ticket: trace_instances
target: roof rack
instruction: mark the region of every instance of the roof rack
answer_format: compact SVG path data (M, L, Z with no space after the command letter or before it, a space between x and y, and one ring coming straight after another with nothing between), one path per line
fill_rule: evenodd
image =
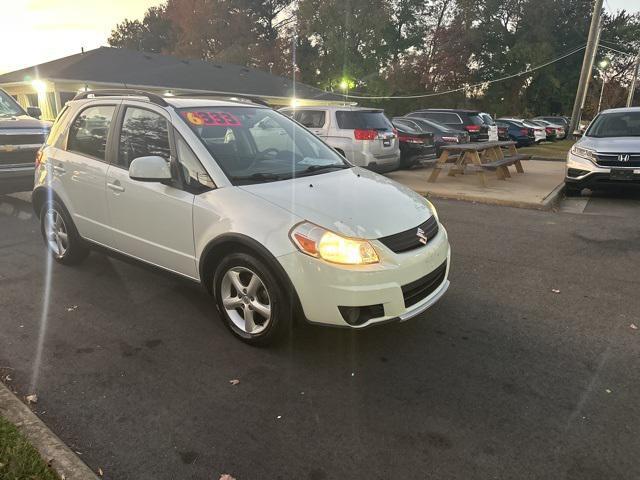
M174 95L177 97L202 97L217 98L234 99L238 99L247 100L253 103L268 107L271 107L267 102L258 97L249 95L237 94L221 94L211 93L200 92L196 93L187 93Z
M163 97L159 95L141 90L129 89L100 89L98 90L92 90L79 93L75 96L73 100L80 100L80 99L114 96L128 96L145 97L152 103L165 107L169 105Z

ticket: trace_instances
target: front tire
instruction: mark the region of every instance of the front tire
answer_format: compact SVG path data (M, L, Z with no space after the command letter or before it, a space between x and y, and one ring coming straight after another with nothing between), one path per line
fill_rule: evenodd
M580 196L583 189L579 187L573 183L567 183L565 182L564 190L566 198L567 197L573 197Z
M214 275L213 290L218 309L226 325L236 337L247 343L254 345L268 345L283 337L290 329L293 321L291 302L274 273L260 259L249 253L233 253L224 258L217 267Z
M89 253L89 249L80 236L70 216L65 208L56 200L46 201L42 207L40 214L41 231L46 246L50 253L57 262L66 265L74 265L83 261Z

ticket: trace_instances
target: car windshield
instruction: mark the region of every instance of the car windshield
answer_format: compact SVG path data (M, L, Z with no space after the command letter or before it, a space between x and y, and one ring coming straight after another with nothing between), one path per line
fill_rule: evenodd
M607 137L635 137L640 136L640 111L635 111L631 112L627 111L625 112L618 112L606 113L598 115L584 135L598 138Z
M492 126L496 124L495 123L493 119L489 114L484 113L480 114L480 115L483 120L485 124Z
M475 125L481 126L485 124L485 122L482 117L478 114L469 114L468 117L472 124Z
M400 121L394 121L393 124L398 130L407 133L414 135L423 134L424 132L404 122Z
M222 106L218 107L186 108L179 110L181 117L197 135L221 168L234 184L247 184L282 180L295 177L317 174L351 167L342 157L312 134L284 115L267 108L253 107Z
M0 90L0 117L24 115L25 113L24 111L15 100L3 91Z
M391 130L392 128L391 124L382 111L336 111L336 118L339 128L344 129L362 129L385 130Z
M459 132L450 128L445 125L430 120L419 118L413 118L412 116L411 120L423 128L428 131L434 131L441 133L457 133Z

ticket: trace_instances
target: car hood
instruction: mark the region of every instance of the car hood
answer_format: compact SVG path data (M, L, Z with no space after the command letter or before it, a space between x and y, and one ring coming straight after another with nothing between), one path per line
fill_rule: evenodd
M360 168L352 168L317 175L282 181L242 186L240 188L288 211L296 216L346 236L368 239L375 239L404 231L417 226L429 218L431 213L425 199L411 190L385 177Z
M581 147L594 150L599 153L640 153L640 137L607 137L603 138L587 137L582 137L577 144Z
M30 116L24 115L18 115L20 116L4 117L0 117L0 129L40 129L40 128L48 130L51 126L51 122L44 121L36 119Z

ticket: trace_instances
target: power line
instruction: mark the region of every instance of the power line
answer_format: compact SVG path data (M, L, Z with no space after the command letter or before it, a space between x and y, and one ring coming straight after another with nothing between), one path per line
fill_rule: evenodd
M635 54L621 51L610 47L606 45L602 45L602 44L597 47L602 48L604 48L611 51L618 53L624 56L629 56L627 57L635 56Z
M584 45L570 52L545 63L527 69L517 73L491 80L484 81L469 85L441 92L436 92L425 94L404 95L394 96L372 96L347 94L339 94L347 98L360 99L409 99L424 98L450 94L472 88L474 88L499 82L524 75L535 71L550 65L566 58L584 49L586 45Z

